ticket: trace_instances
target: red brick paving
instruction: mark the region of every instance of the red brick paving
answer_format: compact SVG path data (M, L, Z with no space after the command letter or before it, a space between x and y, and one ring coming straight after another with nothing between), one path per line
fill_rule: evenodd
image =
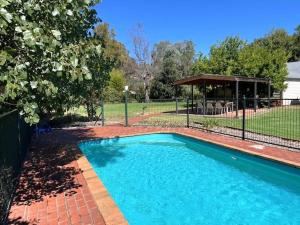
M61 225L66 224L97 224L101 225L105 224L104 219L97 206L96 202L78 165L77 161L81 156L80 151L74 146L80 140L102 137L111 137L158 132L174 132L191 136L204 140L236 148L241 151L247 152L276 160L280 160L293 165L300 167L300 153L267 146L262 150L258 150L253 147L254 143L219 135L202 132L196 130L184 128L133 127L111 126L113 127L95 128L88 128L64 130L57 130L50 134L41 135L38 139L33 140L32 146L24 166L20 181L9 217L10 224L57 224Z

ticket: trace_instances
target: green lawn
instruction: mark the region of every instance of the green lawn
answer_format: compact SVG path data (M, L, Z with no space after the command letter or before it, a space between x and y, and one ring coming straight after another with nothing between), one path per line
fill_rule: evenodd
M276 108L272 109L268 112L250 117L246 118L246 130L259 133L296 140L300 140L300 107L290 107L288 108ZM223 126L242 129L242 119L230 118L214 118L204 117L200 115L190 115L190 123L200 124L204 124L209 127L212 124L223 127ZM186 116L181 116L169 115L165 114L163 115L149 118L145 121L140 122L140 124L149 125L172 126L186 126Z
M143 115L153 114L165 112L169 111L173 111L173 113L176 109L176 105L175 101L173 102L162 102L140 103L128 103L128 114L129 118L131 118ZM105 120L109 122L110 121L121 121L123 122L125 118L125 104L123 103L113 103L109 104L105 104L104 106L104 110ZM86 109L82 106L78 108L75 108L69 111L70 113L75 114L82 116L86 116L87 114ZM179 102L178 105L178 110L185 110L185 102ZM99 107L97 110L97 114L99 115L100 109Z
M293 106L295 107L282 108L284 107L270 109L270 111L247 118L246 123L246 130L280 137L297 140L300 140L300 106ZM129 118L137 117L143 115L156 114L161 113L163 114L151 117L139 122L139 125L154 125L174 127L175 126L186 126L186 117L185 112L186 106L185 102L179 102L178 107L179 115L175 115L176 106L175 101L173 102L163 102L141 103L128 103L128 112ZM203 124L207 126L217 125L222 127L224 126L242 129L242 119L230 118L211 118L190 114L190 123ZM125 110L124 103L118 104L105 104L104 108L105 114L105 119L106 123L115 122L124 122L125 118ZM72 110L72 113L83 116L86 116L86 111L84 107L80 107ZM99 108L97 113L99 114L100 110ZM182 114L179 114L181 110Z

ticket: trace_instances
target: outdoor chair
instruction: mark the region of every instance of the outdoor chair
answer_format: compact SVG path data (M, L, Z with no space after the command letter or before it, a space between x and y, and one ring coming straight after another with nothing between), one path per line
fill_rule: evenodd
M233 102L227 102L224 107L225 112L227 113L233 111Z
M207 102L206 109L207 114L214 114L215 110L215 109L212 103L209 102L208 104Z
M203 114L204 110L204 106L203 106L202 102L197 102L196 105L196 113L199 114L199 113Z
M223 114L224 110L224 108L222 104L220 104L222 103L218 101L217 103L216 101L215 110L216 114Z

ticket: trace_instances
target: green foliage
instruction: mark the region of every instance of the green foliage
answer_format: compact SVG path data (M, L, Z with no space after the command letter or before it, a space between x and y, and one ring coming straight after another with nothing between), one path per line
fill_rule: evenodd
M152 83L150 97L156 99L164 99L171 98L175 96L175 89L173 84L177 79L181 78L180 69L178 64L176 60L176 56L173 51L168 51L164 56L162 64L162 70L154 79Z
M209 58L204 55L205 54L200 53L199 57L196 60L193 65L191 69L192 73L192 74L196 74L198 75L204 73L209 73L213 72L211 71Z
M240 51L238 58L239 70L239 74L250 77L257 77L270 79L275 89L279 90L283 90L285 87L284 82L287 76L287 70L286 65L287 59L286 52L282 49L273 50L269 48L261 46L257 44L253 44L247 46Z
M127 62L129 60L129 56L127 51L124 45L116 40L115 37L115 31L112 29L110 29L109 24L105 23L99 25L94 29L95 37L101 40L101 45L103 48L104 53L104 57L113 60L116 68L120 68L124 66Z
M120 70L114 69L110 74L110 78L109 85L105 88L104 93L104 98L106 102L121 102L124 96L123 92L126 81L125 80L123 72Z
M210 51L209 66L211 73L215 74L219 74L228 75L238 74L238 55L240 51L246 44L246 42L242 40L238 37L227 37L223 42L218 45L213 45Z
M118 91L121 92L124 90L125 83L126 83L123 72L120 70L114 69L110 74L110 80L109 85L112 89L113 88Z
M292 54L291 61L300 61L300 24L296 29L294 34L293 37L293 41Z
M219 126L218 121L216 119L210 118L205 118L201 123L203 127L203 128L208 130L216 127Z
M288 59L286 52L283 48L268 47L263 44L257 42L250 44L248 44L244 41L236 37L228 37L225 41L218 45L212 46L209 59L201 54L194 64L192 70L194 74L208 73L226 75L236 75L250 77L257 77L270 79L275 89L282 90L285 88L284 82L287 76L287 72L286 63Z
M270 51L277 51L279 50L284 51L288 59L288 61L292 61L294 60L293 51L292 53L293 47L293 37L288 34L284 29L276 29L271 32L264 37L259 39L256 39L253 44L253 45L257 45L265 48L269 50Z
M153 66L154 78L151 85L151 90L150 94L151 98L158 99L171 98L175 96L175 88L173 84L176 80L189 75L193 61L194 53L194 44L190 41L180 43L172 44L168 42L161 42L155 46L152 54L153 60ZM177 90L180 94L181 88Z
M59 97L69 92L69 88L75 90L75 86L80 85L86 81L92 81L101 68L108 67L108 65L101 65L102 51L99 41L89 40L93 38L88 35L88 30L92 28L94 24L99 21L96 15L96 11L92 7L99 1L95 0L55 0L49 1L29 0L1 0L0 23L0 71L1 75L0 80L0 103L13 105L20 110L20 114L24 114L25 118L28 123L37 123L41 115L46 112L58 109L59 103L69 97L69 94L61 100ZM97 65L91 65L90 60L95 60Z

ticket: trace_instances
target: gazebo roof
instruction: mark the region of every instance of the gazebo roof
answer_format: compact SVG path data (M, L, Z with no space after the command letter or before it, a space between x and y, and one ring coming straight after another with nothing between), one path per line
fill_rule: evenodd
M175 81L174 85L195 85L204 83L204 82L212 84L214 83L215 84L227 82L237 82L237 81L241 82L245 82L256 83L254 82L261 83L269 83L269 79L251 77L231 76L220 75L212 74L201 74L196 76L191 76L186 78Z

